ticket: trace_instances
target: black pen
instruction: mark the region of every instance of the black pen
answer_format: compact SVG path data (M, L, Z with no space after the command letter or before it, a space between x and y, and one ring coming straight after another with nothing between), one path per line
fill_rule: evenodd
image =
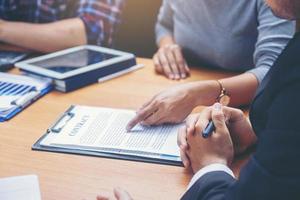
M204 130L203 129L202 136L203 138L207 138L215 131L215 127L213 122L211 119L208 124Z

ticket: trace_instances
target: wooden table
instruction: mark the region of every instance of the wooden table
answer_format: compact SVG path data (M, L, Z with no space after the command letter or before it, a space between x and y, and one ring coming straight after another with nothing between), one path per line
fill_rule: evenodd
M112 188L116 186L120 186L126 188L132 195L136 199L146 200L149 199L163 200L170 199L179 199L184 192L191 177L191 173L180 167L161 165L84 156L32 151L31 146L59 116L62 113L72 104L77 104L93 106L101 106L118 108L135 109L155 94L163 89L179 83L178 81L171 81L161 76L155 75L153 67L152 61L147 59L138 59L138 63L143 63L147 66L145 68L132 73L101 84L95 84L67 94L56 92L52 92L39 100L8 122L0 123L0 177L16 176L30 174L37 174L39 177L42 196L43 200L95 199L96 195L100 193L107 194L111 194ZM183 82L221 78L230 76L230 73L223 73L216 71L211 71L204 69L193 70L191 77ZM232 167L236 174L244 163L246 159L242 158L236 161Z

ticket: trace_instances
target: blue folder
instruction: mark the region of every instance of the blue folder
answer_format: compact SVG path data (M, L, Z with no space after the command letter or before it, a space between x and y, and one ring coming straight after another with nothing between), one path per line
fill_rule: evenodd
M36 100L47 93L52 90L52 85L51 80L47 79L37 79L23 76L4 73L0 73L0 123L10 119Z

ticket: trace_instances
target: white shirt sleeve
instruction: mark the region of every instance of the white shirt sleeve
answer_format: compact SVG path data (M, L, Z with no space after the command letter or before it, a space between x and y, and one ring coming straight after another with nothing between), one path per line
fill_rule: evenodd
M206 174L210 172L218 171L222 171L225 172L230 175L234 178L236 178L235 177L231 169L225 165L216 163L217 164L212 164L204 167L201 169L194 175L189 184L187 190L189 190L193 185L199 179Z

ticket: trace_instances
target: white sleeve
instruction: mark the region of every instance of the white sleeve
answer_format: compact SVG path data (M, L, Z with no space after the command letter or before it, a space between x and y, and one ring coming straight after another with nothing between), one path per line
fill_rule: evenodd
M227 166L222 164L217 163L215 164L211 164L207 166L206 166L201 169L194 175L189 184L187 190L191 188L196 181L206 174L210 172L218 171L222 171L227 173L233 177L234 179L235 177L231 169Z

